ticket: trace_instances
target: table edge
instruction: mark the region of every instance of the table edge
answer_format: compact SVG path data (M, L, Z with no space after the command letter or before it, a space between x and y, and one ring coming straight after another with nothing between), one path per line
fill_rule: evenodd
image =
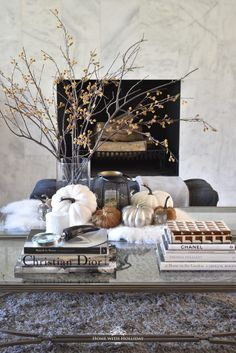
M86 284L78 283L26 283L14 283L0 284L0 291L2 292L6 291L23 292L60 292L85 292L96 293L129 292L133 293L138 292L204 292L236 292L236 284L220 282L212 284L200 283L201 282L187 283L170 283L172 284L165 283L161 284L145 283L145 285L141 283L134 283L130 284L124 283L113 284L109 283L90 283Z

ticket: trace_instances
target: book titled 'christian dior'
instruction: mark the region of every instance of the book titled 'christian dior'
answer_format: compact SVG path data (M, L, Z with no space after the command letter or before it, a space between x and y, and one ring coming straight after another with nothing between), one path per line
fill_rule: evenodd
M105 255L103 256L90 257L90 256L79 254L70 259L66 258L58 257L53 258L41 257L40 258L34 255L23 255L21 259L23 265L29 267L41 267L52 266L56 267L58 266L62 267L75 266L81 266L81 267L85 266L89 267L90 266L105 266L109 265L109 257Z

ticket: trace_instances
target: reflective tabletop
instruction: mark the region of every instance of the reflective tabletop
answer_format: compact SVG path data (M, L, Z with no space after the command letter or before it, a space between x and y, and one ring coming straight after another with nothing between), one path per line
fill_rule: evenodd
M114 242L117 249L117 270L114 276L106 278L96 276L96 278L87 280L81 279L80 274L58 275L51 274L47 275L37 275L27 281L14 277L14 269L17 259L21 254L24 242L27 234L21 233L11 233L1 230L0 235L0 287L1 291L50 291L103 292L124 291L133 292L144 291L148 292L187 291L230 291L232 292L236 290L236 271L193 271L174 272L170 271L160 272L158 266L155 245L140 245L130 244L124 241ZM233 241L236 241L236 207L190 207L183 209L195 220L224 220L226 224L230 227L233 237Z

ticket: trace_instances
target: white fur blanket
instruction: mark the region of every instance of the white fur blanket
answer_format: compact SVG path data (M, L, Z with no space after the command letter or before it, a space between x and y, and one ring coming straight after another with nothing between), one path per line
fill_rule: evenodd
M34 200L24 199L26 200L16 201L11 203L1 208L0 210L6 217L4 225L4 230L11 232L15 231L18 232L27 232L33 229L45 229L45 222L39 219L38 208L41 203L41 200Z
M4 207L0 211L6 215L6 220L4 225L4 229L10 232L16 231L17 232L27 232L33 229L45 229L45 222L39 219L38 208L41 203L41 200L24 200L11 203ZM108 229L108 236L110 241L114 241L125 240L131 243L142 243L149 244L156 243L160 238L163 231L163 226L146 226L141 228L129 227L120 225L120 226L114 228ZM177 220L192 220L187 213L179 209L176 209Z

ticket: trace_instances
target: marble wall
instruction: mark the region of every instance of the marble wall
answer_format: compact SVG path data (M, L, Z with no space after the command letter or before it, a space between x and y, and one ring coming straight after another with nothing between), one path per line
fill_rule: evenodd
M1 10L0 33L0 70L7 72L11 71L10 59L17 56L23 45L29 54L37 58L37 70L41 66L40 49L50 52L54 56L59 57L58 46L61 40L55 21L48 9L57 8L69 30L75 38L74 54L79 57L81 67L86 64L90 50L96 48L104 65L108 66L117 53L124 50L144 34L147 40L144 44L138 60L138 65L142 67L131 77L141 78L147 75L151 78L180 78L195 67L200 69L185 79L182 84L182 97L189 102L181 107L183 118L193 117L197 114L218 129L218 133L204 132L199 124L181 122L180 175L183 179L192 178L204 178L219 192L220 205L236 205L235 179L236 175L236 158L235 147L236 143L235 122L236 101L234 96L236 89L236 0L86 0L11 0L7 2L0 0ZM0 171L0 205L27 197L38 179L50 177L55 177L55 161L48 153L29 141L14 137L0 120ZM50 94L52 85L52 68L48 67L42 84L44 90Z

